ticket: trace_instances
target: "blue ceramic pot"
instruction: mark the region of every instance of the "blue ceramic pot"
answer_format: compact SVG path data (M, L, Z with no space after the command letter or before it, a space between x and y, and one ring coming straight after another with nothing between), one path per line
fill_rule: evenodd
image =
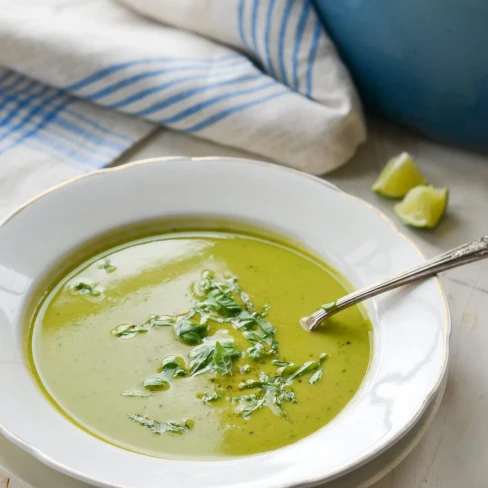
M365 105L369 109L378 110L390 118L440 140L465 145L478 149L488 150L488 0L314 0L321 19L353 75Z

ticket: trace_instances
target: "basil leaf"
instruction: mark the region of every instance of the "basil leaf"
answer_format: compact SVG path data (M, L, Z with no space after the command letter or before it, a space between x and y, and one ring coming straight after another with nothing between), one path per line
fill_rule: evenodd
M215 392L211 394L204 394L202 398L203 403L207 404L208 403L217 401L221 397Z
M221 343L217 341L215 346L215 350L213 359L214 365L214 369L219 373L225 375L232 375L232 358L230 354L221 344Z
M222 346L230 356L232 360L234 360L242 356L241 355L241 354L232 341L226 341L221 343Z
M295 403L296 401L294 392L290 387L285 378L279 376L271 377L264 373L261 373L258 380L251 379L239 384L239 389L256 389L260 390L259 394L240 397L233 397L238 399L241 398L255 400L245 412L246 418L257 408L268 407L276 416L286 417L286 413L283 408L282 403L283 401ZM244 410L240 413L244 416Z
M296 399L294 391L290 388L288 390L284 390L284 388L281 393L281 398L286 401L292 403L296 403Z
M139 333L146 333L155 326L173 326L175 322L172 318L167 316L151 315L148 320L144 323L140 325L131 325L123 324L118 326L111 330L111 334L115 336L120 338L129 339L133 337Z
M248 294L243 292L240 289L239 291L239 295L241 300L245 305L248 311L252 311L254 307L252 303Z
M309 383L313 385L314 384L315 384L321 379L322 375L322 369L317 369L316 371L309 380Z
M321 307L324 311L329 312L333 310L337 307L337 305L336 301L328 303L322 305Z
M165 379L158 377L150 377L146 379L145 379L143 383L143 387L146 389L153 391L163 391L169 389L170 385Z
M190 375L195 376L211 369L211 362L213 358L213 353L214 351L212 347L204 344L191 350L189 354L190 362Z
M180 435L187 431L191 428L187 422L180 424L176 422L172 421L164 422L159 422L140 415L134 414L128 414L128 417L135 422L149 429L156 434L168 433L174 435Z
M241 375L243 375L248 374L251 370L251 366L248 364L246 364L242 366L239 371Z
M297 370L299 368L292 362L283 361L277 360L273 360L272 363L273 364L279 367L278 368L276 372L277 377L278 376L287 376L291 374Z
M305 363L289 376L288 375L288 380L290 381L296 378L304 375L319 368L325 360L327 356L325 353L322 353L318 361L309 361Z
M149 329L143 325L142 326L123 324L118 326L111 330L111 334L116 337L124 338L125 339L129 339L133 337L139 333L146 333Z
M111 263L109 259L105 259L105 261L97 267L99 268L97 269L102 269L106 271L106 273L110 273L114 272L117 268L113 265Z
M174 378L187 376L187 372L183 358L176 356L168 356L162 360L161 365L161 372L168 371L172 371L172 377Z
M197 344L201 343L203 339L207 334L207 325L197 323L197 322L184 318L179 320L178 320L175 326L175 333L178 338L183 342L187 344Z
M250 357L255 361L261 360L265 353L265 349L263 345L260 343L258 343L253 346L247 349L247 352Z
M284 367L289 366L294 364L295 363L279 360L271 360L272 364L279 367Z
M243 309L235 300L232 295L238 290L236 279L227 280L226 284L219 283L207 272L202 276L202 280L200 286L206 299L197 303L196 307L204 311L216 313L218 315L229 318L239 314Z
M68 286L68 289L72 294L93 297L100 297L102 293L96 286L84 281L78 281L73 283Z
M250 415L255 411L263 407L265 400L264 398L260 398L255 395L245 396L240 398L241 405L240 410L241 414L244 419L249 419Z
M152 326L150 327L159 326L174 326L175 322L176 322L174 318L169 316L163 315L153 315L155 314L151 315L150 316L148 320L145 324Z
M236 329L240 330L241 329L251 330L257 326L263 331L264 337L268 337L274 335L275 331L274 327L270 323L262 319L265 313L260 314L256 312L242 311L237 318L233 319L232 323Z
M221 342L217 341L216 343L211 343L203 344L191 350L189 355L190 359L190 375L195 376L208 371L214 371L221 374L232 374L232 362L241 355L234 345L231 341Z
M240 313L242 309L240 305L236 303L230 294L217 289L209 291L205 301L200 304L202 308L216 313L225 317L232 317Z
M239 316L232 321L233 326L238 330L243 329L247 330L251 330L256 324L256 320L253 313L248 312L250 311L244 311L239 314Z

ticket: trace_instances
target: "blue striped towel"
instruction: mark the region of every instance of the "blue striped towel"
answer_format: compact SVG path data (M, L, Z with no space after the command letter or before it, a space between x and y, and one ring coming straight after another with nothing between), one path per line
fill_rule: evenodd
M359 101L348 74L321 25L310 0L90 0L11 0L0 5L0 204L5 195L1 190L17 176L16 192L22 194L27 180L49 184L108 164L159 124L223 144L253 152L261 156L317 174L331 170L346 161L366 136Z

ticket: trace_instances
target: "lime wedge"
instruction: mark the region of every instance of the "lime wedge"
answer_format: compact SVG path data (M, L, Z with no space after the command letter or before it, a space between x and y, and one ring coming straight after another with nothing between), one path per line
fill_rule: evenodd
M418 186L409 191L401 203L395 204L394 211L403 222L411 226L419 228L430 229L435 228L441 220L445 212L447 205L449 192L447 188L440 189L429 186Z
M420 171L412 158L408 153L404 152L390 160L381 172L371 189L376 193L387 198L401 198L405 196L409 190L417 186L426 184L427 180Z

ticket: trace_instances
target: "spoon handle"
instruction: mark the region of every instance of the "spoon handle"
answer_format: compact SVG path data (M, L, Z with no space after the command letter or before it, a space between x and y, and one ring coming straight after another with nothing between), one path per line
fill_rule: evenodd
M440 272L488 257L488 234L475 241L463 245L440 255L398 275L369 287L363 288L345 296L339 299L328 307L327 306L317 311L309 317L302 319L302 324L307 330L312 331L324 320L334 314L348 307L387 291L413 282L433 276Z

